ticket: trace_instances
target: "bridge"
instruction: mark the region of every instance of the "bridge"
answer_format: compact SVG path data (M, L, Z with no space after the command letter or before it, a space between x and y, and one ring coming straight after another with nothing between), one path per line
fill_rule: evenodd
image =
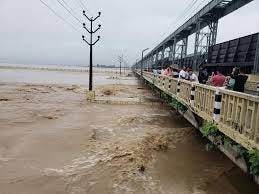
M148 72L143 72L142 77L140 71L137 71L138 76L144 79L148 83L154 86L161 91L165 93L181 103L193 114L195 118L199 117L205 121L214 123L221 132L249 150L255 149L259 150L259 100L258 96L251 95L218 88L202 84L190 82L185 80L172 78L164 76L154 75ZM196 122L191 121L197 128L201 127L198 120L192 119ZM220 96L220 100L217 101L218 96Z
M191 65L194 70L198 70L199 66L207 63L208 59L212 59L210 54L215 54L215 49L212 48L216 43L218 24L219 19L224 17L254 0L212 0L204 7L193 16L175 31L172 33L160 43L141 60L134 65L135 68L154 69L160 69L173 64L175 68L179 68L182 65ZM247 64L252 65L252 70L255 74L259 72L259 47L258 34L255 34L250 41L254 43L252 51L248 44L248 48L241 45L244 50L240 53L234 53L236 57L237 54L248 56L246 55L252 55L253 60L249 59ZM194 53L187 56L188 41L188 37L195 33L195 38ZM246 65L246 60L248 59L234 57L231 61L224 61L224 63L229 62L233 62L231 63ZM237 40L230 50L236 48L241 42ZM210 60L210 67L217 61ZM221 50L223 53L227 51L227 48Z
M133 70L140 79L163 97L194 126L202 131L208 123L217 129L221 135L208 135L207 137L223 152L235 163L245 171L249 172L249 161L245 155L241 161L237 159L238 153L238 148L234 146L229 149L224 146L221 139L228 139L246 150L247 153L252 150L259 151L259 96L258 98L259 86L258 77L255 75L259 73L259 33L254 34L217 44L216 43L218 24L218 20L253 1L251 0L212 0L181 26L172 33L139 61L134 64ZM247 91L252 91L252 95L192 82L186 80L163 76L151 73L153 69L161 69L170 66L177 70L184 66L190 67L197 71L201 68L206 67L210 72L215 70L219 67L223 68L226 74L231 73L232 68L237 65L244 68L247 74L251 74L246 86ZM188 41L188 37L195 33L195 38L194 53L187 55ZM255 179L259 185L259 178L255 175Z

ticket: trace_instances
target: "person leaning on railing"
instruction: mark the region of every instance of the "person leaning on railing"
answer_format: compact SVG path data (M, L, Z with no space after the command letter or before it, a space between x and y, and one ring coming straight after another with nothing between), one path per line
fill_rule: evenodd
M242 68L234 68L230 77L235 80L234 87L233 85L233 90L239 92L244 92L245 88L245 84L248 78L248 76L244 74L244 72Z
M188 77L189 79L188 80L192 82L199 82L197 75L194 73L193 72L191 68L189 69L188 70Z
M211 81L211 85L215 86L216 87L224 87L226 79L226 78L222 73L221 69L219 69L216 71L216 75L212 76L210 83Z
M209 78L209 76L206 68L202 69L200 69L198 76L199 83L206 84Z

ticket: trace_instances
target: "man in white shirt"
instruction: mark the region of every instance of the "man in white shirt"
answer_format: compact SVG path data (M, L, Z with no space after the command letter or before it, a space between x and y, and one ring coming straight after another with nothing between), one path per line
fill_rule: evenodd
M197 75L193 73L192 69L189 69L188 73L189 75L189 81L194 82L199 82L198 79Z
M186 79L186 73L187 75L186 68L184 65L183 67L179 74L179 79Z

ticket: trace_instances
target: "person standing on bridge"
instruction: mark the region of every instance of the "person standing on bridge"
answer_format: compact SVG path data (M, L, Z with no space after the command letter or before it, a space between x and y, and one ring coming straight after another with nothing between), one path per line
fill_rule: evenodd
M169 77L172 76L172 71L171 67L168 67L165 71L164 75Z
M184 65L183 67L179 74L179 79L186 79L187 75L186 68Z
M213 86L218 87L223 87L226 80L226 77L223 75L221 70L219 69L216 71L216 75L212 77L211 82Z
M199 82L198 79L197 75L194 73L193 73L192 69L189 69L188 74L189 74L188 78L189 76L189 81L194 82Z
M203 69L201 69L198 76L199 82L199 83L206 84L209 78L209 75L206 68L202 70Z
M235 80L234 87L233 85L233 90L239 92L244 92L245 88L245 84L248 78L248 76L244 74L243 69L235 68L234 67L232 74L231 73L231 78Z

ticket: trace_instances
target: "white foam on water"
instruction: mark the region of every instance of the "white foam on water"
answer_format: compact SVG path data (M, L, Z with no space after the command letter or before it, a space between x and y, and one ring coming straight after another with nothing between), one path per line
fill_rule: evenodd
M0 162L7 162L13 159L14 158L4 158L0 157Z

